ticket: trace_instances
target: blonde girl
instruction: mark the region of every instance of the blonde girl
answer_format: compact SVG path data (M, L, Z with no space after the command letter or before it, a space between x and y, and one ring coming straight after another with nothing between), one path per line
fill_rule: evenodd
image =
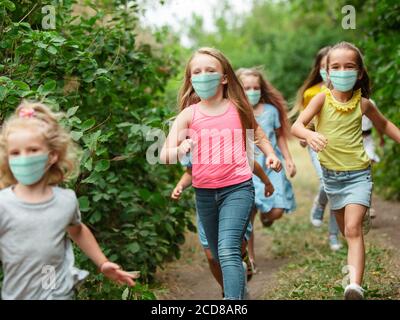
M346 239L348 246L347 262L350 273L350 284L346 286L344 293L345 299L363 299L365 290L361 287L365 265L365 252L362 225L363 220L371 203L372 185L371 164L363 146L361 123L363 113L367 116L378 130L400 144L400 130L391 122L383 116L369 99L370 93L370 85L369 78L360 49L345 41L335 45L329 52L327 58L327 65L328 87L314 97L292 127L292 133L300 139L304 139L311 148L318 153L319 160L322 167L324 187L330 203L331 208L334 212L340 229ZM316 116L315 132L305 127Z
M281 93L270 84L265 78L259 68L241 68L236 73L242 84L252 106L256 120L266 134L280 160L285 162L286 171L291 178L296 174L296 168L292 158L287 144L287 140L290 134L290 129L288 120L286 103ZM279 172L275 172L263 165L263 169L268 176L275 190L274 194L267 198L264 193L264 184L257 176L253 176L253 180L255 188L255 207L252 214L252 224L258 209L260 212L260 218L263 225L267 227L272 225L274 221L281 218L283 214L293 212L296 208L296 203L292 185L286 176L285 169ZM256 271L255 263L254 240L254 229L249 244L249 257L254 271ZM255 159L260 163L265 164L265 155L259 154Z
M48 107L41 103L24 101L10 118L4 122L0 134L0 180L3 190L0 191L0 253L4 274L2 289L2 299L74 299L74 286L88 275L87 271L80 270L74 267L74 257L71 243L67 235L74 241L107 277L119 283L134 285L134 276L124 271L105 257L90 230L82 223L77 199L73 190L66 189L56 186L77 173L79 164L76 147L67 131L59 124L57 115L50 111Z
M250 105L242 87L229 62L220 51L212 48L201 48L195 52L188 62L185 70L184 81L179 96L179 104L181 111L174 122L161 152L161 161L165 163L176 163L177 157L182 158L187 152L192 152L192 184L195 190L197 211L214 259L220 264L222 270L225 299L243 299L246 291L245 284L245 271L242 264L241 253L241 246L254 202L254 187L252 181L252 171L247 155L252 146L251 135L255 135L255 142L262 152L267 155L266 166L280 171L281 165L269 142L256 122Z

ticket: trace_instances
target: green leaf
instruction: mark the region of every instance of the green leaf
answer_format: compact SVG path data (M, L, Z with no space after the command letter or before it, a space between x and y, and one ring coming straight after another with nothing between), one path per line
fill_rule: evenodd
M85 131L90 129L94 126L96 122L95 119L87 119L86 122L85 120L81 126L81 130Z
M52 46L50 46L46 49L47 51L48 52L53 55L56 55L58 51L57 51L56 47Z
M77 107L72 107L68 109L67 114L66 114L68 118L72 117L74 114L75 116L75 114L79 108L79 106L75 106Z
M88 178L85 179L81 182L89 184L94 184L98 183L101 178L101 174L99 172L93 171Z
M140 251L140 247L138 243L136 242L134 242L130 244L127 246L127 248L132 254L134 254Z
M83 132L81 131L71 131L70 134L73 140L76 141L80 140L83 135Z
M175 234L175 232L172 227L169 223L165 223L164 225L168 233L172 236L176 235Z
M21 81L15 80L14 79L13 84L16 86L20 89L25 91L29 91L30 89L29 85Z
M4 100L6 97L8 93L8 89L4 87L0 87L0 101L4 101Z
M89 211L90 210L89 201L88 197L86 196L83 196L79 197L79 207L80 211L85 212Z
M51 92L55 90L57 85L56 81L55 80L51 80L47 82L46 82L43 88L44 91L47 92Z
M84 166L87 170L91 171L92 169L93 158L91 158L85 162Z
M0 4L1 4L7 9L10 11L15 11L16 7L15 7L14 3L8 0L4 0L0 2Z
M103 159L97 162L95 167L95 171L100 172L102 172L108 170L110 167L110 161L105 159Z

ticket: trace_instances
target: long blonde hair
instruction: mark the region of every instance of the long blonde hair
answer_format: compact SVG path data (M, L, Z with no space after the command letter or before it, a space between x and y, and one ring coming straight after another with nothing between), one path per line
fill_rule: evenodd
M230 63L226 57L218 50L214 48L203 47L197 50L191 57L187 63L184 76L184 81L178 96L178 104L181 111L185 108L197 103L201 100L197 94L196 94L191 82L191 75L190 64L194 57L199 54L205 54L214 57L219 61L226 76L228 82L224 85L223 92L223 97L230 100L238 110L245 140L247 144L246 135L246 129L251 129L256 130L258 126L253 113L252 107L249 103L243 88Z
M10 169L8 159L8 147L7 143L8 135L13 131L23 128L31 127L41 133L46 144L51 152L55 152L58 156L57 162L52 165L46 173L45 178L49 185L56 185L69 179L76 177L79 173L80 153L80 149L73 141L68 131L60 125L58 120L63 116L61 113L53 113L50 108L43 104L38 102L24 100L18 107L13 115L4 122L0 132L0 188L4 188L17 183L17 182ZM24 112L29 114L29 116L21 116Z
M258 78L259 83L261 92L260 103L267 103L272 105L278 109L279 115L279 119L281 124L282 134L284 137L289 138L290 136L290 127L287 115L287 104L282 94L268 81L266 79L261 70L261 67L255 67L251 68L241 68L237 70L236 74L239 79L245 76L253 76Z

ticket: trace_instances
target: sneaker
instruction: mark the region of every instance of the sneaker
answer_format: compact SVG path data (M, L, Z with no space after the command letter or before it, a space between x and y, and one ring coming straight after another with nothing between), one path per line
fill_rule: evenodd
M331 250L334 251L340 250L342 247L342 245L339 240L337 235L329 235L329 242Z
M366 214L364 216L362 224L363 232L364 235L368 234L371 228L371 222L370 209L367 209Z
M369 212L370 210L370 218L372 219L376 218L376 214L375 209L371 208L370 208Z
M364 291L365 291L362 287L357 284L353 283L354 284L350 284L345 288L344 295L345 300L363 300L364 298Z
M313 226L317 227L317 228L322 226L323 221L324 207L323 207L319 204L317 200L315 200L312 208L310 214L310 220Z

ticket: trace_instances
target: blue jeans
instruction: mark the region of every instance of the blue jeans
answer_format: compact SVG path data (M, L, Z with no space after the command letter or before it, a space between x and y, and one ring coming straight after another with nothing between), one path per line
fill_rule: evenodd
M222 270L225 299L239 300L243 299L245 292L245 275L242 263L241 250L242 243L246 229L250 219L251 211L254 205L254 200L255 194L252 179L246 181L235 185L216 189L195 188L196 202L196 207L200 220L203 225L207 240L214 259L219 262Z
M323 178L323 174L321 166L317 156L317 153L308 146L307 148L309 152L312 162L317 174L320 181L319 191L316 197L315 201L318 206L314 206L315 210L322 210L321 217L323 219L323 213L328 202L328 198L326 193L324 189ZM339 232L339 228L334 213L330 211L329 230L329 234L338 236Z

